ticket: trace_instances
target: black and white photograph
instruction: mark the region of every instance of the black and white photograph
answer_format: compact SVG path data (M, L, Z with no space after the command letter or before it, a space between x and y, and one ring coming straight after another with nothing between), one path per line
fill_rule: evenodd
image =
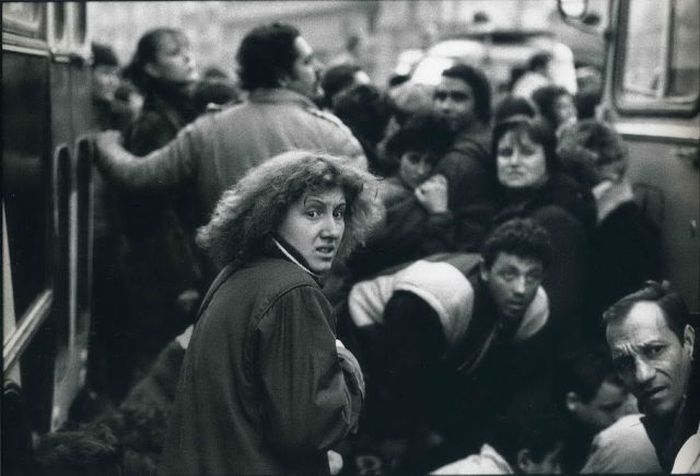
M2 2L2 365L1 474L9 476L189 476L278 475L379 476L499 474L700 474L700 0L230 0L180 1Z

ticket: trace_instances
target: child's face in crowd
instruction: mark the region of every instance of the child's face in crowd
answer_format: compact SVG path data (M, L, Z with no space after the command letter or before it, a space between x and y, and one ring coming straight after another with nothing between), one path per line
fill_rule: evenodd
M507 188L516 189L535 188L545 183L548 178L547 168L544 149L542 145L534 142L526 131L514 129L506 132L499 140L497 150L497 173L499 182Z
M346 200L342 189L336 186L327 190L316 192L308 192L290 206L278 230L279 235L298 251L312 270L317 273L325 273L330 270L344 233Z
M432 171L433 166L430 155L424 152L412 151L408 151L401 156L398 174L400 179L411 189L415 188L427 179Z

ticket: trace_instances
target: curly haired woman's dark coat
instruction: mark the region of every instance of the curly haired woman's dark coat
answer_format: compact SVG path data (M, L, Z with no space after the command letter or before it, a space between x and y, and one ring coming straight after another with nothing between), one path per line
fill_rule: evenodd
M356 375L360 370L354 358L335 350L335 319L330 305L316 282L302 267L283 257L266 251L238 269L229 265L220 273L205 299L186 354L163 456L163 475L286 474L329 474L326 450L346 435L357 423L363 396Z

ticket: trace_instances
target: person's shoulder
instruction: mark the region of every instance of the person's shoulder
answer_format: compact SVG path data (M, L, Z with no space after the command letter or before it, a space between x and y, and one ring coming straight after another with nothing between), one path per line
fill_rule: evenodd
M258 274L264 277L261 284L269 290L274 289L285 290L300 285L310 284L318 287L311 276L299 266L287 260L279 258L264 258L255 261L247 268L248 272Z
M597 436L598 439L603 442L616 442L621 440L619 439L627 439L640 436L643 438L648 439L645 429L641 421L642 414L630 414L620 418L608 427L601 431Z
M344 130L349 132L349 129L338 117L331 113L318 108L312 107L304 107L303 111L315 118L319 123L324 124L324 123L331 127Z

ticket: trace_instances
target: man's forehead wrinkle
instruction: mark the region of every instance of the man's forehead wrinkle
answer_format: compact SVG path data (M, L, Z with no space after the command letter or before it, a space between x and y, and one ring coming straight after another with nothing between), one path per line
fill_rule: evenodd
M623 334L619 333L614 336L618 338L611 347L612 358L639 353L639 351L650 345L659 342L663 342L667 341L664 337L654 333L650 335L648 329L636 329L636 328Z

